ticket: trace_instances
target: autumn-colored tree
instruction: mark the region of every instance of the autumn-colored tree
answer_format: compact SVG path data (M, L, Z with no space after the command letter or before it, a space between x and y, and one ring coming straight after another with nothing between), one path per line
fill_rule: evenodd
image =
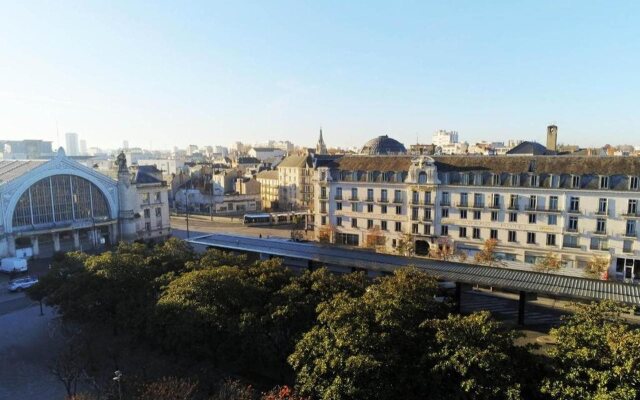
M335 236L336 229L333 225L329 224L330 225L324 225L319 228L318 239L321 243L333 243Z
M285 386L280 386L276 387L270 391L262 395L261 400L309 400L309 397L303 397L296 393L296 391L288 386L284 385Z
M444 261L449 261L454 257L455 253L455 248L451 240L447 237L439 237L434 246L431 246L430 251L429 257Z
M594 279L600 279L605 280L609 277L607 273L610 265L609 259L606 257L598 255L594 255L588 262L585 272L586 275Z
M383 246L385 242L385 238L381 230L377 225L367 231L365 235L365 246L371 249L375 249L379 246Z
M149 383L143 385L141 392L137 399L142 400L191 400L197 388L198 384L188 379L184 379L173 377L164 377L157 381Z
M555 272L559 271L562 266L562 262L560 257L557 253L549 252L543 258L539 258L534 266L534 270L547 273L550 272Z
M474 262L479 264L488 266L493 267L502 265L503 263L497 256L496 249L498 242L496 239L487 239L484 243L482 248L479 252L475 254L474 258Z
M400 239L397 240L396 248L396 252L400 255L406 256L410 256L414 254L414 244L413 237L409 234L403 234Z

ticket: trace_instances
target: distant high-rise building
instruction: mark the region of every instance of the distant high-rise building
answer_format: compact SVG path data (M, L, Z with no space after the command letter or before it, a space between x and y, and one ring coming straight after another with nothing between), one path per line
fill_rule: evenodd
M78 156L80 152L79 151L79 146L78 133L69 132L65 134L66 144L66 154L69 156Z
M123 148L124 150L128 150L129 148L129 144L128 140L124 140L123 143Z
M87 148L87 144L86 140L82 139L80 141L80 155L82 155L84 156L88 154Z
M432 143L437 146L444 146L455 143L458 143L458 132L454 131L438 130L433 134L433 138Z
M547 128L547 149L553 151L557 151L557 131L558 127L555 125L549 125Z
M52 142L39 140L20 140L19 141L5 140L0 141L0 150L4 159L37 159L50 158L54 156L52 148Z
M320 133L318 141L316 147L316 154L328 154L327 148L324 142L323 138L322 129L320 129Z

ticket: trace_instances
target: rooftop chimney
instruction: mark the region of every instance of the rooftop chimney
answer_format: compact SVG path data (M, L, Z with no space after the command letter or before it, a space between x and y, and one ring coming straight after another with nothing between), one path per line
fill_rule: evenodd
M548 150L553 151L557 151L557 131L558 129L556 125L549 125L547 128L547 142L546 146Z

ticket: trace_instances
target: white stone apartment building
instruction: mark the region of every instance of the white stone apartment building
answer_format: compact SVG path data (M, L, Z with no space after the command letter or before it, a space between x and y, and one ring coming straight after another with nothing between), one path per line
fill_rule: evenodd
M260 185L260 197L263 208L266 210L278 209L279 189L278 170L268 170L259 172L256 176L256 179Z
M630 157L524 156L453 156L431 157L353 155L343 157L332 165L318 168L315 177L315 230L331 229L333 242L364 247L368 235L379 229L382 233L382 247L390 253L407 234L412 238L416 254L426 255L431 247L442 237L448 238L458 250L467 252L471 256L481 249L485 240L492 238L498 241L497 254L509 265L532 264L550 252L559 254L564 264L563 273L580 275L588 261L595 255L605 256L610 262L609 276L629 280L640 277L640 249L637 226L640 215L640 158Z

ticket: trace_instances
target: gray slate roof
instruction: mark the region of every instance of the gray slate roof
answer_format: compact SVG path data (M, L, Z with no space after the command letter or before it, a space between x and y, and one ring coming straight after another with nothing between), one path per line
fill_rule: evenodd
M23 175L37 167L47 162L46 160L7 160L3 161L0 161L0 184L5 184Z

